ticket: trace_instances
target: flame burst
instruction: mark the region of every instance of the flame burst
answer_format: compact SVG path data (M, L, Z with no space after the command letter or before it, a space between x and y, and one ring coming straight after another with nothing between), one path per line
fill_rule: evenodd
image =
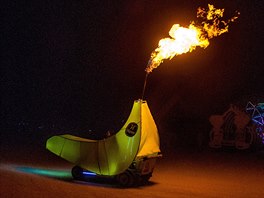
M152 72L153 69L158 67L162 63L164 59L172 59L175 55L179 55L184 53L191 52L198 46L205 48L209 45L209 39L220 35L228 31L228 24L235 21L240 13L238 12L236 16L226 21L220 19L223 17L224 9L217 9L212 5L208 4L208 11L204 8L198 8L197 14L197 18L201 18L202 20L201 24L197 25L192 21L188 28L182 27L178 24L174 24L169 32L170 38L164 38L159 41L159 46L152 53L146 69L145 71L148 73Z

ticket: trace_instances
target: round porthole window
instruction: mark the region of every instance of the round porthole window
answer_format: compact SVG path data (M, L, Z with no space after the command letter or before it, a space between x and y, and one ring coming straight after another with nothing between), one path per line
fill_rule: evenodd
M136 123L132 122L131 124L130 122L126 128L125 132L127 136L132 137L136 134L138 127L138 125Z

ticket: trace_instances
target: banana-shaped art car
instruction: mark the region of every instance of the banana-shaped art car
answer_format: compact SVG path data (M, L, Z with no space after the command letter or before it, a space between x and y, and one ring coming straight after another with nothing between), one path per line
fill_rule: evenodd
M159 137L157 128L146 101L140 100L135 100L130 115L123 127L116 134L105 139L95 140L87 139L66 134L66 135L53 136L46 141L46 148L50 151L75 165L72 169L72 175L74 179L83 180L86 175L91 175L93 174L99 177L114 177L122 186L128 186L139 185L148 181L152 174L157 158L161 156L159 145Z

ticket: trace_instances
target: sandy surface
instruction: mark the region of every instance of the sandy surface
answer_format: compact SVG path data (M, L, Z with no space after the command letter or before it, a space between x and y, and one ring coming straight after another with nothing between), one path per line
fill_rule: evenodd
M153 175L148 185L132 188L121 188L114 181L88 182L81 182L75 181L70 177L71 164L64 161L49 153L41 152L37 154L33 152L28 153L21 151L21 154L1 156L1 165L0 170L1 174L0 181L0 193L1 197L80 197L173 197L234 197L263 197L264 193L264 153L232 152L214 152L210 151L196 152L181 152L163 156L161 160L157 162ZM44 170L52 172L57 171L65 175L54 175L50 176L38 173ZM28 172L28 170L35 170L35 172Z

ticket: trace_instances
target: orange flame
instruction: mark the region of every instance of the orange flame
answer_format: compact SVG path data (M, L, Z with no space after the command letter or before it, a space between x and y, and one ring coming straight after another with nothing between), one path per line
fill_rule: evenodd
M173 25L169 32L170 38L164 38L159 41L159 47L155 49L152 53L147 67L145 71L148 73L152 72L153 69L158 67L162 63L164 59L172 59L175 55L179 55L184 53L191 52L198 46L205 48L209 45L209 39L220 35L228 31L228 24L235 21L238 17L238 15L226 21L220 19L223 17L224 9L217 9L212 5L208 4L208 11L203 8L198 8L197 14L197 18L202 18L203 20L201 24L196 26L192 21L188 28L182 27L178 24ZM240 15L239 11L237 14Z

